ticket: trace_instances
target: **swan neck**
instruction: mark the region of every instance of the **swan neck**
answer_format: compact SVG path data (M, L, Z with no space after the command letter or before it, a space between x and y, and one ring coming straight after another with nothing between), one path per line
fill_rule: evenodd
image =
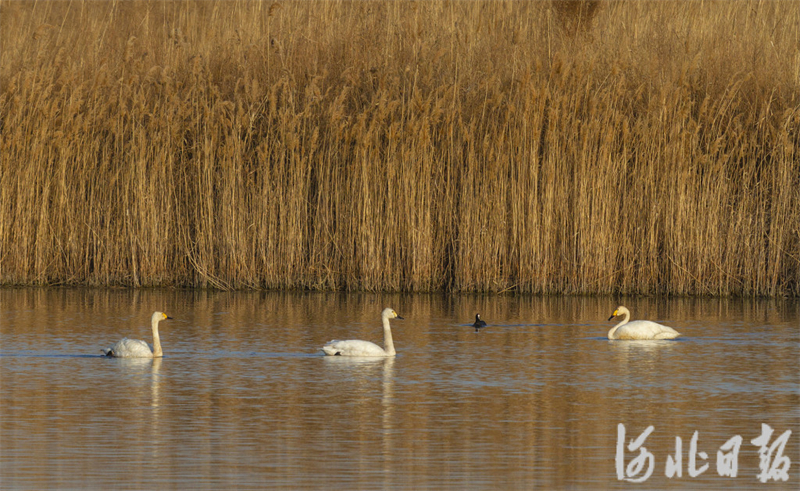
M161 357L163 356L159 333L158 329L158 325L159 321L156 319L152 319L153 344L153 357Z
M384 339L384 349L387 355L392 356L396 354L393 342L389 319L387 317L383 317Z
M609 339L615 339L615 334L618 329L630 321L630 313L628 312L624 312L623 315L623 319L609 331L608 336Z

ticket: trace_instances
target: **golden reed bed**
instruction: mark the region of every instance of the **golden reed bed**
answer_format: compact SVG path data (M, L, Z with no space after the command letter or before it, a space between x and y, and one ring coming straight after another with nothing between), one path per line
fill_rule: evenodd
M290 288L407 291L505 291L555 293L646 293L716 295L800 295L800 4L796 2L645 2L561 3L501 1L360 2L10 1L0 2L0 284L171 285L228 288Z

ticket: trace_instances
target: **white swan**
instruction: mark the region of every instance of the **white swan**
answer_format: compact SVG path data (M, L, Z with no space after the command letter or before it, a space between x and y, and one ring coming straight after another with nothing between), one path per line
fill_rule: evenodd
M669 327L651 321L643 320L637 320L630 323L630 312L625 306L619 306L608 319L609 320L621 315L624 316L623 320L611 329L608 333L608 339L612 340L616 339L633 340L656 340L673 339L679 337L680 333Z
M151 318L151 322L153 337L153 343L152 347L144 341L124 338L110 347L103 349L104 354L109 357L132 358L157 358L163 356L158 329L158 325L161 320L173 319L163 312L155 312Z
M371 342L359 340L331 341L323 346L322 350L326 355L335 356L374 357L380 357L395 356L396 352L394 348L389 320L392 319L403 319L391 308L385 308L382 312L382 320L384 332L384 343L385 349Z

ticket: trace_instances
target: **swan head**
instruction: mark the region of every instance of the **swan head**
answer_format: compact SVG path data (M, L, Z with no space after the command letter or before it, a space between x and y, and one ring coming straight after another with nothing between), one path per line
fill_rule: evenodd
M480 314L478 313L476 313L476 321L480 321L482 320Z
M609 318L608 320L612 320L613 318L627 314L629 315L630 314L629 310L625 307L623 306L619 306L613 313Z
M157 323L161 321L162 320L169 319L173 319L166 314L165 313L156 311L157 312L154 312L151 318L152 323Z
M394 309L390 308L385 308L382 312L382 317L386 319L397 319L404 320L404 318L398 315Z

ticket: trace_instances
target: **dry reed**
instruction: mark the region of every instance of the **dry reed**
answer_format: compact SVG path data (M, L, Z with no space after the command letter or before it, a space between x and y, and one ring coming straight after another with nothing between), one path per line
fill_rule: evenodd
M358 2L160 1L76 2L3 1L0 5L0 284L174 285L225 288L288 288L409 291L486 291L800 296L800 6L795 2L576 2L577 8L541 2Z

